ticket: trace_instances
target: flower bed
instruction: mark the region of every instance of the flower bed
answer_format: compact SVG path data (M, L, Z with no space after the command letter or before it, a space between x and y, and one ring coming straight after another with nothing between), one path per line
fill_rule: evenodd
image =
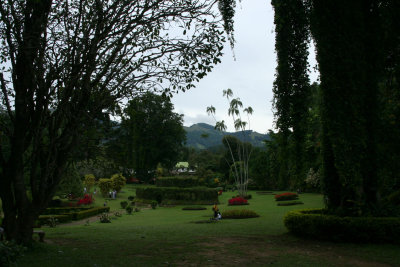
M94 202L94 198L91 196L93 195L85 194L83 198L79 199L77 203L78 206L83 205L89 205L93 203Z
M298 195L296 193L286 192L284 193L280 193L282 194L275 195L275 197L274 197L276 201L294 200L296 200L298 199Z
M230 199L229 198L228 205L247 205L249 204L247 200L241 197L235 197Z

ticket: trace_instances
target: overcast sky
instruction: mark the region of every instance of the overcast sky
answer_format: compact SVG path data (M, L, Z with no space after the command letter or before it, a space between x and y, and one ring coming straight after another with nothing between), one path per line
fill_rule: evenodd
M232 119L227 117L228 104L226 99L222 95L222 91L229 88L233 90L234 96L241 99L245 107L251 106L254 112L250 119L251 129L260 133L265 133L270 129L274 129L273 121L272 100L273 96L272 89L276 67L275 38L273 19L275 14L269 0L244 0L236 7L235 24L235 35L236 41L234 51L236 58L235 62L228 42L225 46L221 64L216 65L214 70L205 77L193 88L186 92L175 95L172 99L176 112L184 115L184 126L190 126L196 123L202 122L214 125L216 121L207 116L206 108L211 105L215 107L217 120L225 120L229 131L234 131ZM314 74L310 77L315 80L316 75Z

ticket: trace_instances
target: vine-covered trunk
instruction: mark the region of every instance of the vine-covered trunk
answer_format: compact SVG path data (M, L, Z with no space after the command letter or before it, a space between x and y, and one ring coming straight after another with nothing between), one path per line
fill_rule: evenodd
M317 56L321 77L323 138L324 192L327 199L329 208L349 214L359 215L367 211L369 206L376 202L377 186L376 155L377 96L379 71L381 66L378 59L382 57L377 41L379 33L375 11L374 1L343 1L332 2L312 1L311 31L316 40Z

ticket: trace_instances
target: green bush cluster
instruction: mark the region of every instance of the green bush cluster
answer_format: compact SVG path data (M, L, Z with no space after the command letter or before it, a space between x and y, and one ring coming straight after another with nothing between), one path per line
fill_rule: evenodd
M23 253L26 249L26 248L13 242L5 241L0 241L0 266L17 266L16 263L19 257L23 255Z
M126 201L121 201L120 204L122 209L124 209L128 206L128 202Z
M203 204L212 204L218 201L218 194L217 190L204 187L185 188L171 187L146 187L142 188L136 188L136 195L137 197L136 202L141 202L137 199L151 200L155 200L159 203L166 204L196 204L200 202Z
M173 187L188 188L195 187L199 185L198 179L194 177L164 177L156 180L156 185L159 187Z
M255 212L251 210L244 209L240 210L227 210L221 213L223 219L237 219L254 218L259 217L259 215Z
M396 217L343 217L327 214L326 210L320 209L313 209L309 210L299 210L289 212L284 218L284 223L288 230L295 235L310 238L335 241L361 242L382 243L380 242L396 243L400 243L400 218Z

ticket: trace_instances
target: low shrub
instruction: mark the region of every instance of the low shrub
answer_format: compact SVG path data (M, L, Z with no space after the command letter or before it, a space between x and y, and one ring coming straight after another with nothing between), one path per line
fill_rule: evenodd
M186 206L188 207L183 207L182 210L205 210L208 208L204 207L192 206Z
M49 220L57 220L58 223L63 223L70 222L72 219L72 214L65 214L63 215L40 215L38 219L39 225L47 225L49 222Z
M125 210L126 210L127 214L132 214L133 208L132 206L127 206Z
M140 208L136 207L135 207L134 211L136 212L140 212Z
M128 206L128 202L126 201L121 201L120 204L122 209L124 209Z
M111 223L111 220L108 213L104 212L105 213L102 213L99 217L100 222L103 223Z
M275 195L275 197L274 197L276 201L294 200L296 200L298 199L298 195L296 193L286 192L284 193L280 193L282 194Z
M237 196L239 197L235 197L228 200L228 205L247 205L249 204L247 200L248 199L241 198L243 197Z
M158 204L158 202L156 201L152 201L151 204L152 209L156 209L156 208Z
M96 215L101 214L99 213L109 212L110 207L96 207L89 209L80 211L78 212L72 213L72 219L75 220L80 220Z
M16 263L19 257L21 257L26 249L25 247L19 245L14 242L4 241L0 241L0 266L17 266Z
M92 207L79 206L81 207L68 207L52 208L48 208L43 211L41 215L59 215L72 213L77 212L84 210L90 209Z
M222 212L222 219L237 219L254 218L259 217L259 215L255 212L251 210L241 209L243 210L229 210Z
M159 187L173 187L188 188L195 187L199 185L198 180L197 178L191 177L164 177L156 180L156 185Z
M129 201L133 201L135 197L133 196L129 196L128 199Z
M292 211L285 215L284 219L284 223L287 229L294 235L310 238L335 241L358 242L362 242L379 243L384 242L400 244L400 218L394 217L342 217L328 214L324 209L312 209L310 210L300 210Z
M303 202L299 201L281 201L283 202L279 202L278 201L277 206L288 206L297 205L304 204Z

